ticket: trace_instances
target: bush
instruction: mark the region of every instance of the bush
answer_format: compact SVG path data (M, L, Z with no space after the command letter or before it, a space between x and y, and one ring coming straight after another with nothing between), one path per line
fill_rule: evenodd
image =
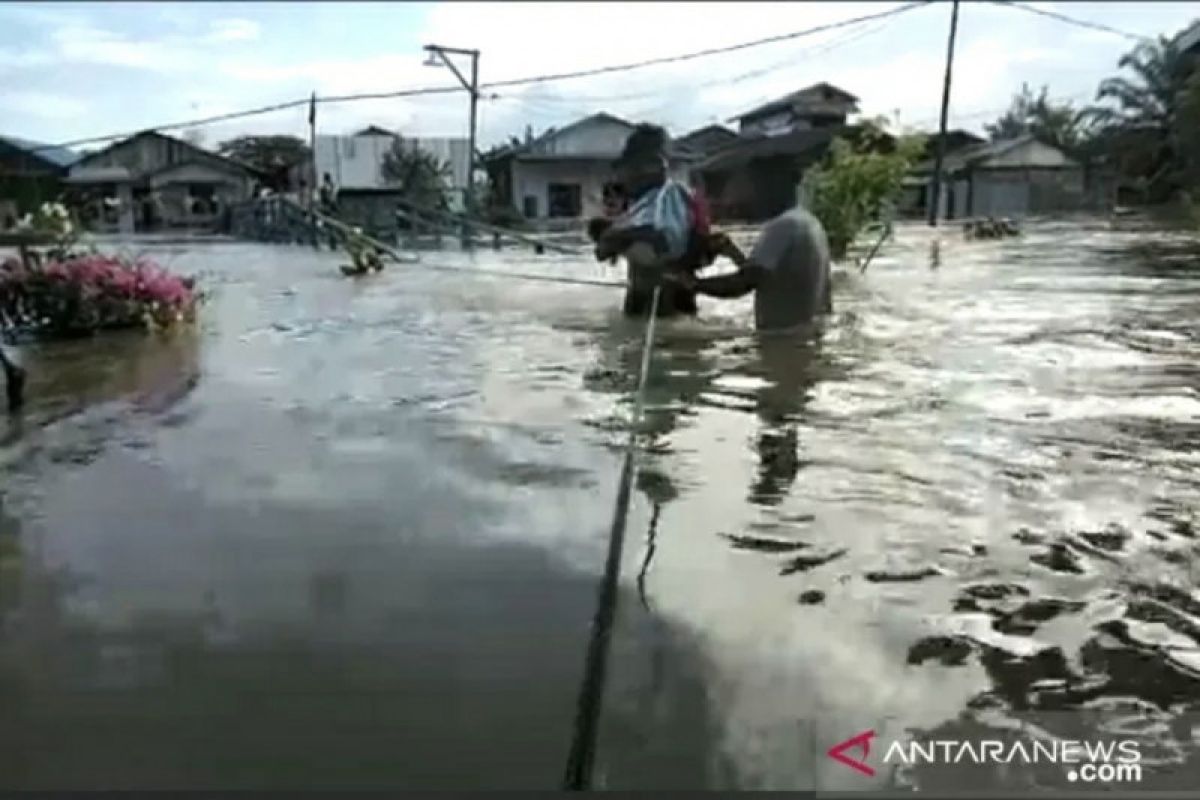
M174 276L149 260L131 260L94 254L73 256L39 265L25 265L13 258L0 263L0 329L45 336L79 336L102 330L146 326L152 329L162 329L193 320L200 297L191 279Z
M902 137L889 149L879 127L869 126L855 144L841 138L835 139L825 161L807 173L803 185L810 211L821 221L829 239L831 255L834 259L842 259L859 234L869 225L884 218L899 192L904 178L919 158L924 145L923 137Z

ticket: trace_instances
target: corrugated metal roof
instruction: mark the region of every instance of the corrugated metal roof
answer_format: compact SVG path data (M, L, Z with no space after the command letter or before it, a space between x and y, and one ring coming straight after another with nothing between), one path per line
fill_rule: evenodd
M47 145L43 143L7 135L0 135L0 140L16 149L29 152L34 156L64 168L69 167L81 157L73 151L66 148Z
M783 97L761 105L747 112L731 118L730 121L738 121L766 115L789 108L798 101L814 94L845 101L852 104L857 105L859 98L846 91L826 82L820 82L791 93Z
M701 165L702 170L719 170L735 168L757 159L781 156L799 156L816 149L828 146L835 136L846 131L846 129L813 129L790 132L786 134L771 136L747 137L718 151Z

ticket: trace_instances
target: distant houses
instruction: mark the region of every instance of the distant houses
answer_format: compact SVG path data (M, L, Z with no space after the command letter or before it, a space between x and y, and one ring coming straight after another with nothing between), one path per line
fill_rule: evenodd
M185 228L213 228L218 224L225 209L250 197L254 185L263 177L250 167L203 149L181 139L149 130L115 143L80 159L70 166L65 182L83 223L92 230L126 233Z
M20 216L33 210L42 203L57 199L62 190L62 182L70 165L79 158L72 150L10 136L0 136L0 230L13 227Z
M1032 136L1025 136L1008 140L971 143L961 138L955 147L948 146L943 162L938 214L941 219L959 220L975 217L1010 217L1105 208L1111 205L1111 187L1092 179L1083 165L1059 149ZM931 158L918 164L906 184L906 190L901 209L902 213L927 215L934 164Z

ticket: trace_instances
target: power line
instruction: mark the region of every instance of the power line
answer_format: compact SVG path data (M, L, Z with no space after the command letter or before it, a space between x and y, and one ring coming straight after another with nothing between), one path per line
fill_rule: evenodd
M892 17L923 6L931 4L932 0L919 0L894 9L792 32L733 45L702 50L674 56L661 57L605 67L483 84L481 88L496 88L593 76L631 70L649 66L681 62L714 55L727 53L798 38L854 25L864 22Z
M1135 34L1102 24L1079 19L1053 11L1045 10L1010 0L989 0L997 5L1014 8L1025 12L1042 16L1084 28L1105 32L1131 40L1140 42L1153 41L1152 37Z
M571 72L548 74L481 84L478 89L493 89L596 76L670 63L677 63L799 38L875 20L888 18L931 4L932 0L919 0L897 8L788 33L727 46L706 49L683 54ZM30 153L65 147L72 147L123 139L149 130L172 130L235 120L303 106L314 101L309 96L268 106L204 118L145 127L135 131L92 137L33 148ZM387 99L459 92L463 90L457 86L418 88L378 93L354 94L316 98L316 104L351 102L363 100Z

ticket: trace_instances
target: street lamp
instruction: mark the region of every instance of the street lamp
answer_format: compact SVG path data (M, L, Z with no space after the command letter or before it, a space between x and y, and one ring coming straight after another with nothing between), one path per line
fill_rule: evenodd
M467 202L472 203L474 199L474 185L476 161L476 135L478 92L478 65L480 54L479 50L445 47L431 44L423 47L427 53L426 66L444 66L450 69L470 95L467 192ZM469 82L449 57L449 55L469 56L471 60L471 76Z

